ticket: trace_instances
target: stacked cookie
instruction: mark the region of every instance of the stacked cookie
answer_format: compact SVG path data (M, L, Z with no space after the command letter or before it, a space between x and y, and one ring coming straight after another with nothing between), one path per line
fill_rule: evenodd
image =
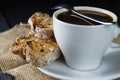
M56 42L54 38L53 31L52 19L51 18L48 14L40 12L38 12L34 13L28 20L28 24L29 22L31 29L30 27L30 31L27 35L23 36L18 36L14 42L15 43L12 43L11 49L13 53L17 54L22 55L25 57L26 61L31 62L35 65L40 67L48 64L52 62L60 57L60 51L59 47Z
M37 37L39 38L48 39L46 38L51 38L53 35L53 28L52 19L48 14L39 12L34 13L28 20L28 24L29 23L31 27L31 31L30 34L32 34Z

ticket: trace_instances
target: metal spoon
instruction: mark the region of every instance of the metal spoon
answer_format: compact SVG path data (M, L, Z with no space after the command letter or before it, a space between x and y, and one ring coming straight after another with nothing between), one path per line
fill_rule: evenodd
M77 16L80 16L78 17L91 24L93 24L89 21L87 20L90 20L101 24L106 25L116 24L118 22L103 22L92 18L82 14L78 12L72 7L69 5L63 4L59 4L61 5L56 6L53 8L51 9L60 9L65 8L72 12L73 13Z

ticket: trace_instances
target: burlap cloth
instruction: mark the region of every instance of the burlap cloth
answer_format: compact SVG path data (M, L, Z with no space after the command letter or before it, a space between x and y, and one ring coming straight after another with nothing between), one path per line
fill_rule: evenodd
M4 32L0 33L0 68L4 71L2 72L6 72L16 77L16 80L59 80L54 78L53 78L47 75L46 75L38 70L36 67L31 64L26 62L25 59L24 59L18 55L13 54L10 50L9 48L11 44L15 39L17 36L22 35L26 35L24 34L28 33L29 29L30 29L28 25L27 24L24 24L20 25L14 25L16 26L11 29ZM113 41L120 44L120 35L118 38ZM120 79L116 79L119 80L120 80Z

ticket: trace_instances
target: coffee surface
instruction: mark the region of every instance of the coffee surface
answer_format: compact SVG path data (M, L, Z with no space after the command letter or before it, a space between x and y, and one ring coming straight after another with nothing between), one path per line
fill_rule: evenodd
M73 24L84 25L91 25L91 24L85 21L79 17L78 17L71 12L69 11L65 11L67 12L60 13L57 17L59 20L69 23ZM113 20L114 19L110 16L104 13L97 12L93 11L83 10L79 10L77 11L85 15L94 19L99 20L105 22L112 22ZM86 20L92 23L94 25L99 25L99 23L89 20Z

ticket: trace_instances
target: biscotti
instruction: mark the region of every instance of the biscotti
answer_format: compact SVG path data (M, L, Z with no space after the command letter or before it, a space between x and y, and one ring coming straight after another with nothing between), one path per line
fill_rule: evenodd
M50 39L49 40L45 39L47 40L41 39L37 41L31 41L27 42L23 51L23 52L26 57L26 59L29 63L29 61L33 63L35 65L41 67L39 66L43 66L49 64L51 62L52 62L60 57L60 50L57 44L54 40Z
M13 44L12 42L11 48L12 52L18 54L23 53L23 48L25 47L26 43L27 42L32 40L36 40L37 38L32 35L31 35L27 34L29 35L18 36L14 42Z
M61 53L60 54L60 50L55 40L53 39L41 39L32 35L27 35L25 36L19 36L16 40L12 45L11 48L12 52L19 55L20 54L21 56L21 54L25 57L27 62L31 62L32 63L36 66L42 67L41 66L47 65L51 62L52 62L60 57Z
M39 12L35 12L28 20L29 25L30 23L31 29L30 34L31 34L39 38L47 39L52 37L53 35L53 27L52 18L46 13Z
M37 12L33 14L28 20L29 26L30 24L30 29L29 33L23 36L18 36L14 42L15 43L12 43L11 47L11 51L16 54L20 55L24 55L23 56L26 60L28 62L32 63L33 65L41 67L42 66L47 65L51 62L52 62L60 57L61 53L60 52L59 46L58 46L56 41L55 40L53 33L53 30L52 19L48 14L40 12Z

